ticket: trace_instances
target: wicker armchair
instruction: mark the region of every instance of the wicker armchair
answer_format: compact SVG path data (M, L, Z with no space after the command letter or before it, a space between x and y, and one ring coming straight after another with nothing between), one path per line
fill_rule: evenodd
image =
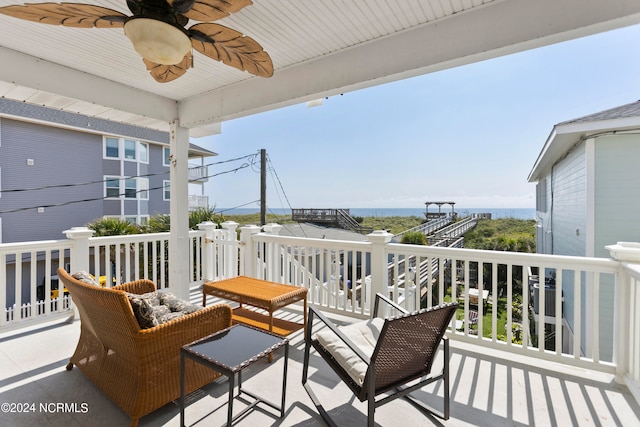
M310 306L305 348L302 381L303 385L323 419L331 426L336 426L315 395L307 379L310 351L313 346L319 354L349 387L359 400L368 402L368 426L374 426L374 413L376 408L399 397L405 397L421 409L431 411L408 394L442 378L444 382L444 419L449 419L449 351L448 340L444 334L459 304L451 303L409 314L405 310L380 294L376 297L373 319L338 328L320 312ZM385 320L377 317L379 302L384 301L403 314L397 317ZM431 375L431 368L441 341L444 341L444 364L442 372L437 375ZM318 318L328 329L313 335L314 317ZM376 400L376 396L384 393L387 395Z
M225 328L231 326L231 307L225 304L215 305L148 329L141 329L137 321L125 292L140 294L155 291L155 285L149 280L140 280L109 288L103 288L84 283L73 278L64 269L58 269L58 276L70 293L80 314L81 332L77 347L66 369L71 370L74 364L101 390L131 417L131 426L135 427L141 417L180 397L180 348L186 344ZM188 361L185 380L185 391L190 392L211 382L221 374L202 365Z

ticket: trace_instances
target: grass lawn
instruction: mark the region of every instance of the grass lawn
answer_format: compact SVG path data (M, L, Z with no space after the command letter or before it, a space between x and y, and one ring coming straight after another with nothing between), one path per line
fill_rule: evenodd
M498 336L506 336L506 331L505 327L507 322L507 312L506 308L507 300L505 296L501 298L498 298L497 311L497 322L496 331ZM493 305L488 303L483 308L483 318L482 322L483 326L483 337L491 338L492 336L493 308L494 309ZM456 313L456 320L464 320L464 310L463 301L460 301L460 305ZM471 329L477 331L478 325L471 325ZM473 305L469 305L470 311L477 308Z

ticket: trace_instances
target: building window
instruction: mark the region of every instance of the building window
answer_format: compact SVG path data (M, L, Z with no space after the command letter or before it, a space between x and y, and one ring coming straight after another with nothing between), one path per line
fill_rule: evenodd
M149 179L147 178L138 178L138 191L139 199L144 200L149 200Z
M163 183L163 200L168 201L166 200L170 200L170 181L168 180L164 180Z
M536 210L539 212L547 212L547 192L546 177L537 183L536 188Z
M105 157L118 159L119 157L119 142L118 138L114 138L109 137L105 138Z
M137 224L137 217L135 216L125 216L123 220L131 224Z
M163 147L163 165L166 166L170 166L170 148L168 147Z
M137 197L137 185L136 178L126 178L124 181L125 188L124 189L124 194L125 198L134 199Z
M142 225L148 225L149 221L149 216L147 215L142 215L141 217L140 215L139 224Z
M139 150L139 158L140 162L147 163L149 162L148 155L148 145L149 144L140 142L138 146Z
M124 152L125 156L124 158L128 160L135 160L136 158L136 141L132 140L124 140Z
M120 179L116 177L105 177L105 196L108 198L120 198Z
M128 139L123 139L115 137L104 137L104 157L110 159L122 159L135 161L137 159L142 163L149 163L149 144L144 142Z

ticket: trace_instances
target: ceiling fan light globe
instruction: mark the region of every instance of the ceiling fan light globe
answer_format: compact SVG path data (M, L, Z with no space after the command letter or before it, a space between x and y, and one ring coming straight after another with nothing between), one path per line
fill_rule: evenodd
M178 28L167 23L158 20L146 18L137 18L127 21L124 25L124 31L126 35L131 41L136 51L144 58L157 64L172 65L180 63L184 57L192 47L191 41L187 35Z

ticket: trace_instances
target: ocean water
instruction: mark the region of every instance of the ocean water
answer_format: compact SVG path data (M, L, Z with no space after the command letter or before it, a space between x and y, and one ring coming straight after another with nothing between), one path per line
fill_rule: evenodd
M493 219L504 218L529 219L535 219L536 208L460 208L456 207L455 210L459 216L468 216L475 213L491 213ZM424 218L425 208L351 208L349 210L352 216L372 217L403 216L416 216ZM258 213L259 208L234 208L232 209L220 209L216 211L229 215L240 215ZM291 209L273 208L267 208L267 212L272 214L287 215L291 214ZM443 205L440 212L447 213L451 212L451 207L448 205ZM431 205L429 212L438 212L437 206Z

